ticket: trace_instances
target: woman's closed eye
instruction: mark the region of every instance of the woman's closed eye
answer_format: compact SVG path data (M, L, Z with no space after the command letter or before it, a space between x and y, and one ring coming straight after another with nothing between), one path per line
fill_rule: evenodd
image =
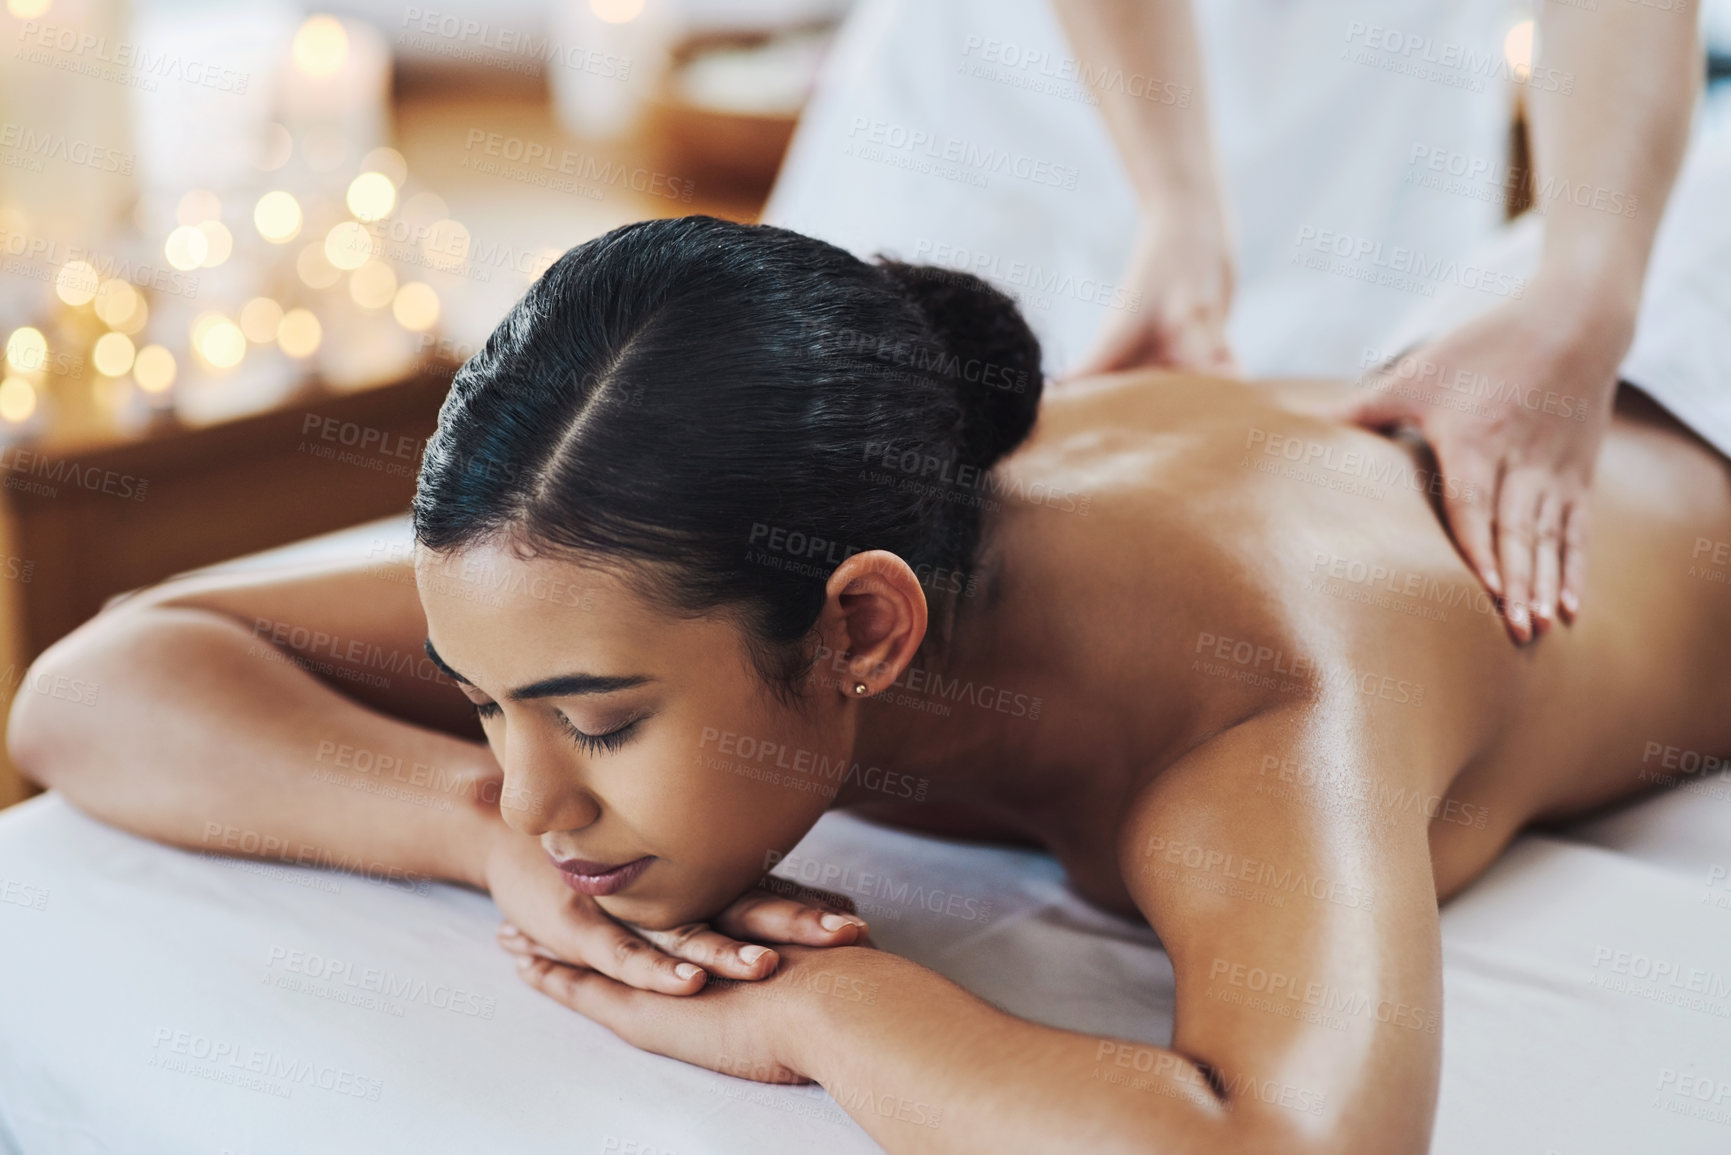
M636 718L603 734L593 734L577 729L563 713L555 711L555 715L562 729L582 748L590 753L612 752L628 739L642 718ZM500 708L497 702L478 703L471 700L470 704L477 718L484 720L499 716Z

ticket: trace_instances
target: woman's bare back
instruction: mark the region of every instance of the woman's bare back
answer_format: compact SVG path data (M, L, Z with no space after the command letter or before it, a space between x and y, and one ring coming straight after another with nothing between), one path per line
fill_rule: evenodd
M1731 592L1721 560L1731 539L1731 466L1642 396L1625 389L1596 473L1589 569L1581 619L1518 648L1443 530L1435 503L1461 499L1412 447L1316 416L1347 387L1309 383L1252 385L1177 375L1137 374L1098 379L1050 397L1031 442L999 468L988 525L986 612L997 615L987 643L956 657L951 673L976 672L1044 703L1038 725L1003 720L1004 744L990 747L1023 799L1045 799L1044 817L1019 823L980 807L905 808L882 818L951 834L1022 834L1050 845L1088 897L1126 911L1115 823L1160 767L1247 716L1350 685L1383 745L1377 782L1341 778L1339 813L1355 815L1367 835L1415 810L1429 816L1437 891L1445 898L1478 875L1523 825L1574 815L1661 784L1665 776L1731 750L1731 648ZM1257 786L1276 793L1328 781L1330 766L1264 766Z

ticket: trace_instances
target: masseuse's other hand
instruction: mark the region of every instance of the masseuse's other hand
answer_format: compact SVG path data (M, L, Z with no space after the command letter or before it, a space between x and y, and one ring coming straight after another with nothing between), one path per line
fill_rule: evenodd
M1590 484L1600 445L1608 427L1617 368L1629 338L1617 324L1590 326L1574 320L1573 305L1534 285L1526 297L1508 303L1379 369L1350 401L1344 416L1370 428L1416 425L1434 450L1440 472L1443 515L1462 555L1498 602L1507 628L1517 643L1526 643L1558 621L1573 622L1579 610L1585 571Z
M1226 327L1234 277L1223 225L1214 220L1216 213L1169 210L1145 212L1117 295L1118 303L1092 351L1060 381L1087 375L1150 366L1233 374L1238 370L1226 339Z
M709 974L736 980L761 980L776 972L778 952L762 943L801 944L816 947L853 945L866 938L866 921L844 910L846 902L818 892L797 891L787 895L757 888L738 899L710 923L695 923L662 932L638 929L610 918L592 898L569 889L536 838L503 827L486 854L485 876L488 889L512 929L519 928L551 958L588 968L635 988L673 995L690 995L702 989Z

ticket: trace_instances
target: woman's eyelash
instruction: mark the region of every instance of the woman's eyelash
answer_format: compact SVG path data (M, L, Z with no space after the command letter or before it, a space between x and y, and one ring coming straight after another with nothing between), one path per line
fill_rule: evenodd
M619 747L629 736L640 719L635 719L605 734L595 735L578 730L562 713L556 713L560 726L581 747L591 753L611 752ZM497 702L476 703L471 700L470 704L477 718L486 719L497 716L501 710Z
M618 748L635 728L639 719L635 719L605 734L597 735L578 730L562 713L555 713L563 730L577 742L579 746L589 753L610 752Z

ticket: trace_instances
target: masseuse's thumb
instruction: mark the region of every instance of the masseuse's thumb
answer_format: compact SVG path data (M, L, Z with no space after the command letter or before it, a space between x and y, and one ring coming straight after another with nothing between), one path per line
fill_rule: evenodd
M1325 409L1325 414L1335 419L1369 429L1383 431L1404 423L1417 423L1422 408L1399 392L1400 381L1385 374L1372 374L1362 379L1353 391Z

